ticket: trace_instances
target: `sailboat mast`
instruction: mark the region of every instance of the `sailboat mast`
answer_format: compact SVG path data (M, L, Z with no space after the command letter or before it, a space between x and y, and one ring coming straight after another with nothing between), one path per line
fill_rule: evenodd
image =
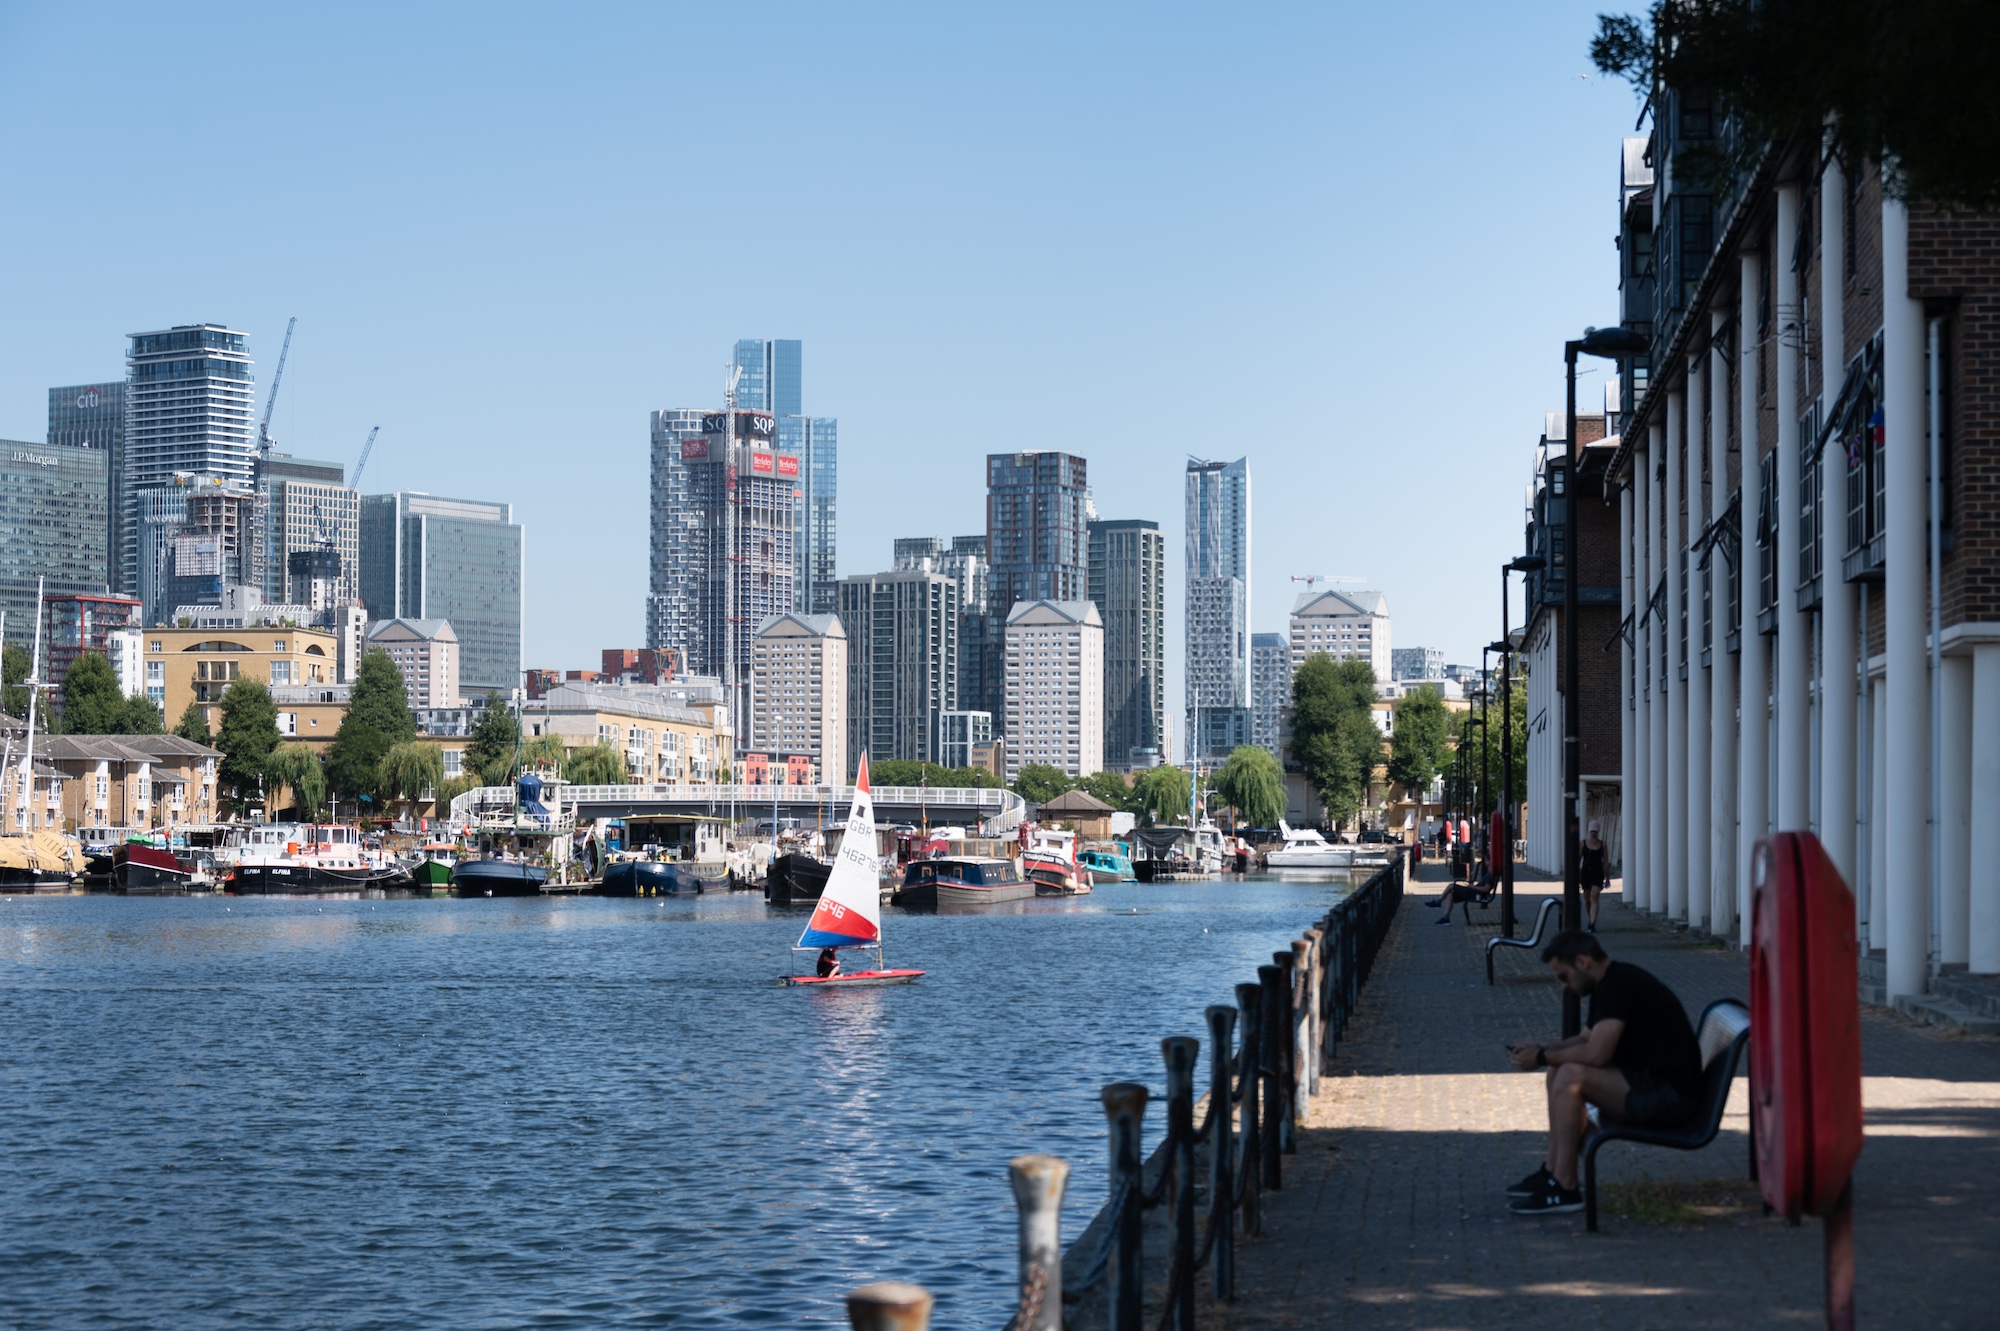
M29 695L25 750L20 769L21 787L18 796L23 815L23 832L32 830L33 814L33 770L34 730L38 700L44 579L38 577L35 604L35 627L34 644L28 681Z

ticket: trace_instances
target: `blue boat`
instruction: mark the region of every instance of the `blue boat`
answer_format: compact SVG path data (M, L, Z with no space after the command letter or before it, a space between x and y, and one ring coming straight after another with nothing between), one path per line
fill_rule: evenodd
M674 862L654 860L630 860L614 862L606 867L598 894L605 896L630 897L698 893L710 884L687 868Z
M1094 883L1136 881L1136 873L1130 860L1117 849L1108 847L1085 848L1079 855L1079 866L1088 870Z
M462 896L539 896L549 871L542 866L495 858L462 860L453 868L452 885Z

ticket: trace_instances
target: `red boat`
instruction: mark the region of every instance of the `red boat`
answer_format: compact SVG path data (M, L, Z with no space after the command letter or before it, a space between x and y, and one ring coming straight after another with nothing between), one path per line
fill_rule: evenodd
M185 891L193 871L193 865L181 861L166 849L142 841L127 841L113 850L113 879L118 889L128 893L148 893Z

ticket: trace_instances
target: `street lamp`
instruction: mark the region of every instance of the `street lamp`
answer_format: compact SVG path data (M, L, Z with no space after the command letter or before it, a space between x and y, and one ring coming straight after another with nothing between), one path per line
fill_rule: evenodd
M1576 370L1579 353L1620 361L1648 353L1651 343L1649 335L1617 325L1604 328L1586 328L1583 338L1565 342L1566 406L1565 458L1561 476L1564 543L1559 563L1563 570L1562 642L1563 662L1564 882L1562 920L1564 929L1581 928L1580 866L1581 796L1579 645L1578 619L1580 561L1578 557L1579 526L1574 475L1581 456L1576 444ZM1580 997L1564 989L1562 1031L1565 1037L1581 1030Z
M1512 783L1513 761L1512 755L1511 660L1512 651L1508 573L1512 571L1527 573L1545 569L1547 561L1540 555L1523 555L1502 566L1503 618L1503 638L1493 647L1501 653L1503 818L1507 844L1503 862L1502 895L1502 926L1505 936L1513 937L1515 921L1513 846L1516 832L1515 821L1518 808Z

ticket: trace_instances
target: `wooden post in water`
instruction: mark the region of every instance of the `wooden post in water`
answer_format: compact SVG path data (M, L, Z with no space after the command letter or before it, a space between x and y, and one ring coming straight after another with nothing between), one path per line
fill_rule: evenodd
M1023 1155L1009 1162L1010 1181L1017 1204L1019 1224L1020 1299L1015 1324L1016 1331L1062 1331L1062 1252L1060 1240L1060 1209L1070 1165L1060 1158L1046 1155Z
M1261 1084L1261 1041L1262 991L1260 985L1247 983L1235 985L1241 1029L1238 1075L1241 1079L1241 1112L1243 1200L1242 1209L1244 1232L1249 1238L1262 1235L1260 1206L1262 1133L1260 1114Z
M1211 1047L1210 1120L1214 1126L1211 1142L1211 1222L1214 1230L1212 1266L1215 1297L1225 1301L1233 1298L1233 1261L1235 1172L1233 1168L1234 1141L1232 1134L1234 1079L1231 1074L1232 1038L1238 1012L1225 1005L1211 1005L1205 1009Z
M1166 1072L1168 1125L1172 1169L1174 1173L1171 1268L1177 1283L1168 1293L1174 1310L1175 1326L1181 1331L1193 1331L1195 1274L1195 1206L1193 1092L1199 1041L1191 1037L1175 1036L1160 1042Z
M846 1297L851 1331L927 1331L934 1299L930 1293L919 1286L884 1281L857 1288Z
M1110 1331L1141 1331L1143 1299L1141 1275L1142 1214L1144 1185L1141 1128L1149 1093L1144 1084L1112 1083L1102 1088L1101 1097L1109 1129L1109 1193L1118 1207L1111 1219L1113 1252L1109 1274Z
M1260 1136L1258 1152L1262 1186L1274 1191L1282 1189L1280 1158L1282 1147L1281 1126L1286 1098L1282 1080L1284 1035L1286 1027L1284 1010L1288 999L1288 984L1283 969L1277 966L1260 966L1258 970L1261 1000L1258 1022L1258 1049L1256 1064L1264 1092L1260 1105Z

